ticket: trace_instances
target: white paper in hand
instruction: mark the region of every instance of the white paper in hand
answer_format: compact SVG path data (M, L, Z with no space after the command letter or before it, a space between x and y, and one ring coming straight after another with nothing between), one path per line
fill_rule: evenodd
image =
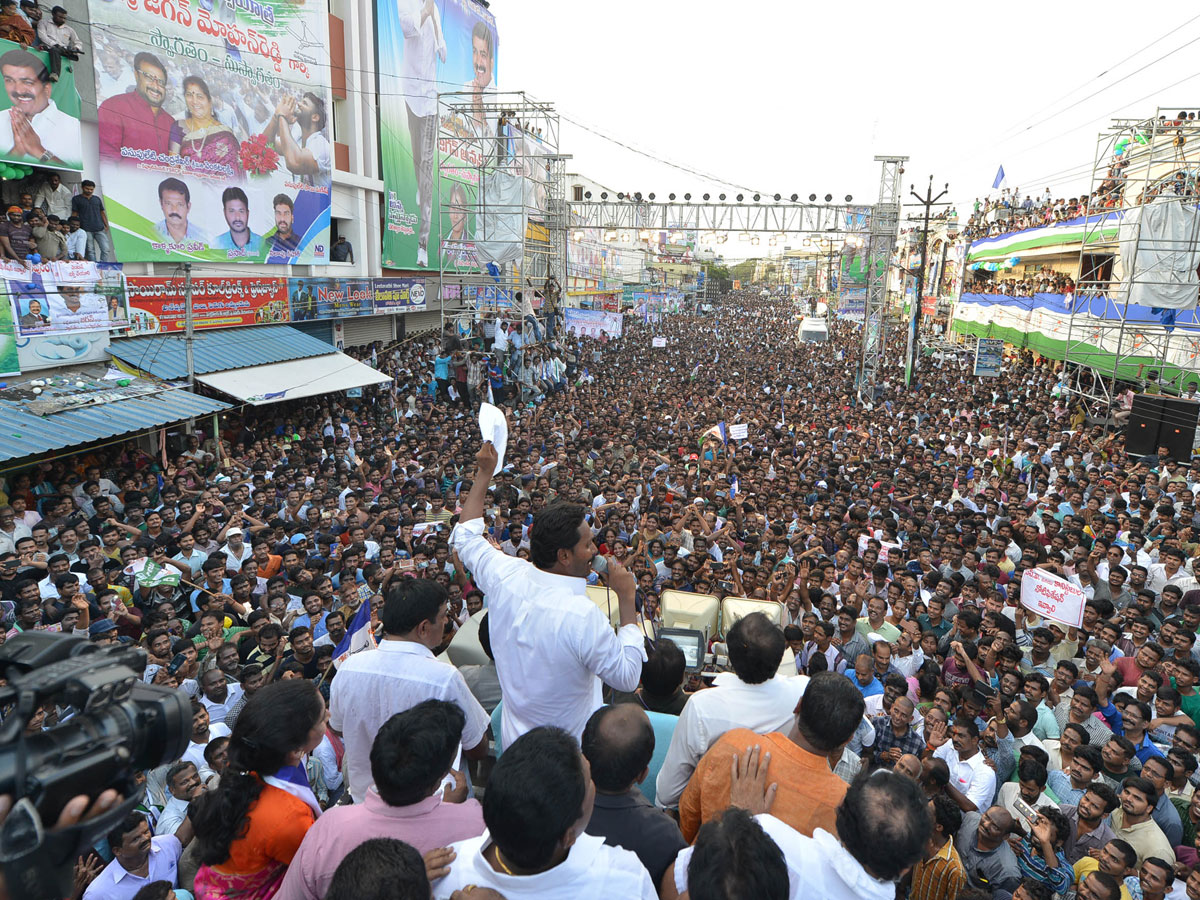
M497 463L493 475L499 473L503 467L508 435L507 423L503 412L495 406L489 403L483 403L480 408L479 415L479 424L483 441L491 441L497 451Z

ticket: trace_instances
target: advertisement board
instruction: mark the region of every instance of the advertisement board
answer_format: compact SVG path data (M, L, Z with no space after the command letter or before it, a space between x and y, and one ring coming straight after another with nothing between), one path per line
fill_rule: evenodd
M64 58L56 81L52 76L48 53L39 50L27 49L12 41L0 39L0 73L3 77L4 91L0 96L0 167L5 163L73 171L82 171L82 145L80 121L80 99L75 83L74 62ZM18 177L15 173L7 174L0 170L7 177ZM49 18L48 6L42 13Z
M56 334L126 328L128 323L125 298L124 277L120 266L83 261L63 261L26 266L11 261L0 263L0 278L11 301L19 332L22 336Z
M287 299L287 280L282 277L252 277L192 278L193 324L198 329L288 322L290 317ZM185 327L186 309L183 277L128 277L126 282L129 301L131 334L151 334L184 331Z
M325 319L353 317L374 314L372 283L370 279L307 278L289 278L288 291L292 321L297 322Z
M426 310L426 286L423 278L379 278L373 280L373 308L376 313L399 313Z
M220 4L154 0L88 0L97 88L100 181L117 257L122 261L200 260L245 263L324 263L328 258L332 158L327 8L299 0L226 0Z
M623 325L623 315L617 312L571 308L567 308L564 313L564 324L568 337L583 336L597 338L603 333L611 337L621 337Z
M466 138L498 134L499 122L483 107L485 94L497 87L498 37L494 14L474 0L396 0L375 5L378 47L380 139L385 197L386 224L383 235L383 265L397 268L438 267L440 253L447 268L472 269L479 267L474 254L475 220L470 210L478 205L477 165L482 161L472 156L479 147L446 138L439 147L439 130ZM454 101L465 104L471 98L480 105L475 115L453 115L438 106L438 92L466 92ZM442 179L439 160L459 160L463 167Z
M43 369L107 360L111 336L107 329L99 331L25 336L16 339L16 352L21 372L26 373ZM0 367L5 361L0 356Z

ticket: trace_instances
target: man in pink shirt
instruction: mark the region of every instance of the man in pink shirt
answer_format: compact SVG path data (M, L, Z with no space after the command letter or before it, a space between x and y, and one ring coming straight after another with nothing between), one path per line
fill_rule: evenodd
M157 57L147 52L138 52L134 58L135 90L110 97L101 104L98 110L98 120L101 158L114 160L121 159L121 148L165 154L168 150L170 132L175 119L162 108L166 97L168 81L165 68ZM131 158L130 165L136 164L137 160Z
M430 699L388 719L373 741L370 760L374 784L361 805L332 807L321 816L306 835L289 868L277 896L278 900L323 900L339 863L353 850L368 839L386 837L409 843L424 857L455 842L479 836L485 829L480 802L466 798L466 784L459 772L454 772L456 786L444 796L441 784L459 753L466 716L457 704Z

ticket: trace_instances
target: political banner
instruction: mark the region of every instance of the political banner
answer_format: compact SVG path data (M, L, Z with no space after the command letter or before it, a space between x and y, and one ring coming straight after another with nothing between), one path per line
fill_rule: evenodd
M288 291L292 321L297 322L325 319L354 317L374 314L372 283L369 279L305 278L289 278Z
M1064 579L1040 569L1027 569L1022 576L1020 600L1022 606L1042 617L1076 628L1081 626L1087 597L1083 589L1072 584Z
M21 370L18 351L18 342L16 330L16 324L11 303L0 302L0 376L20 374Z
M512 309L513 303L513 290L492 286L477 286L473 288L468 287L467 290L474 293L477 308L481 311L495 311Z
M100 181L117 256L122 261L210 261L248 263L321 264L328 260L332 161L327 6L296 0L226 0L220 3L153 0L88 0L96 81Z
M746 440L748 437L748 431L749 427L748 423L732 424L728 431L729 438L733 440Z
M665 348L667 345L667 341L666 337L652 337L652 348Z
M439 268L439 260L447 269L476 270L479 265L475 252L476 222L471 210L479 206L480 137L500 134L496 114L485 109L486 93L495 91L498 71L498 37L494 15L483 4L468 0L395 0L375 4L378 55L380 140L385 193L384 266L401 268ZM450 103L477 107L472 114L451 113L448 104L439 109L438 94L461 91Z
M584 336L599 338L602 333L612 338L621 337L623 325L623 317L622 313L603 310L567 308L564 313L564 326L569 338Z
M9 261L0 264L0 278L11 301L19 332L23 336L122 329L128 326L123 272L120 266L79 260L42 263L29 266Z
M398 313L426 310L426 285L423 278L378 278L373 280L373 308L376 313Z
M973 372L974 376L987 377L995 377L1001 374L1004 341L1000 339L978 338L977 341Z
M53 78L48 54L39 50L27 49L12 41L0 39L0 74L3 78L5 92L0 96L0 175L11 179L29 175L29 166L74 171L82 171L82 144L80 120L80 97L76 88L73 61L63 57L57 79ZM48 17L50 13L48 6L42 13Z
M287 290L287 279L278 277L193 278L191 283L193 307L193 326L197 329L244 326L260 324L286 323L290 319ZM131 334L153 334L184 331L186 326L186 306L183 277L134 277L126 278L129 301Z

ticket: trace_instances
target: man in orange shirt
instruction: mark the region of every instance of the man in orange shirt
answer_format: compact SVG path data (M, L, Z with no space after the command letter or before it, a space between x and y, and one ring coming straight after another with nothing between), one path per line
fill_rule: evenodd
M762 762L768 766L767 777L777 792L771 814L808 837L819 827L835 834L835 813L848 787L832 770L862 719L865 707L863 697L848 678L833 672L822 672L812 677L795 709L795 720L788 734L776 732L760 735L743 728L723 733L701 759L681 797L679 807L681 829L686 840L693 841L701 825L720 814L730 803L731 772L737 755L759 746Z

